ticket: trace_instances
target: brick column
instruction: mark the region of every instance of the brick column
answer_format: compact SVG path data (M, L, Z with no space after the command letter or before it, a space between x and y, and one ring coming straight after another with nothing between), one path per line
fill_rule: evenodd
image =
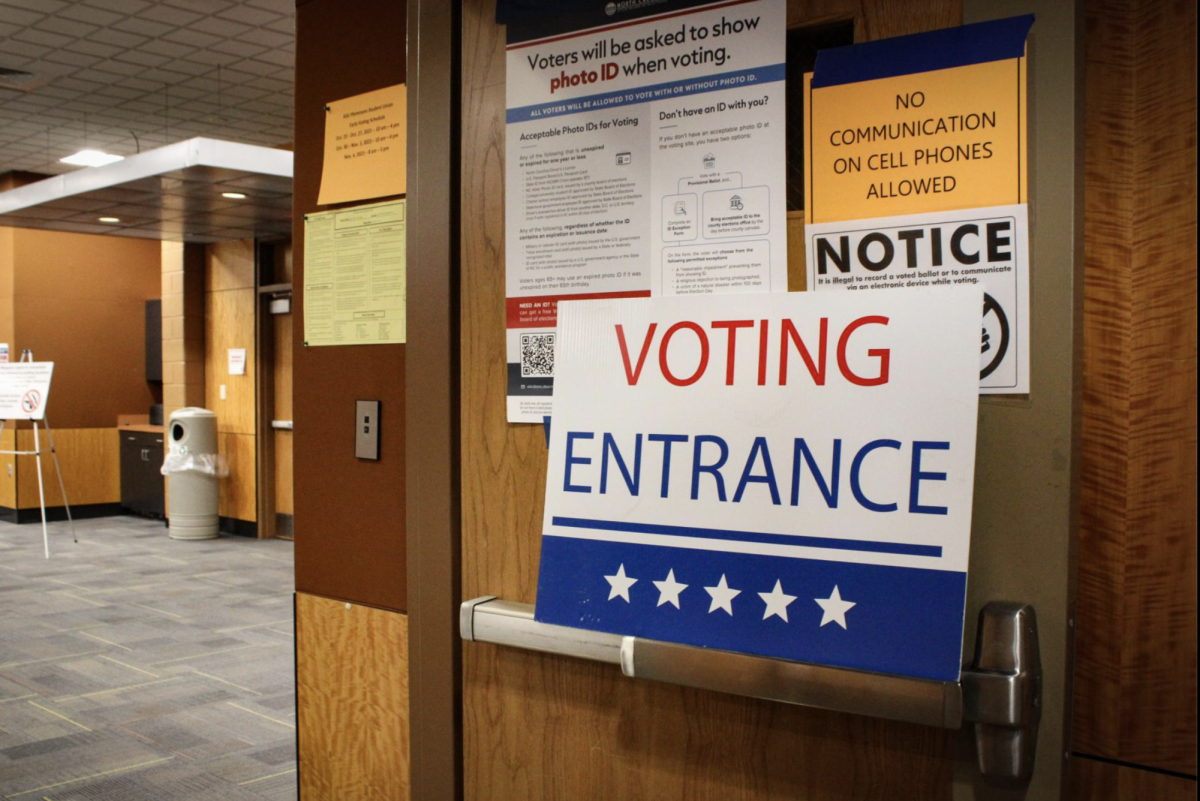
M205 402L204 246L172 242L162 242L162 337L164 422L177 409L188 406L203 406Z

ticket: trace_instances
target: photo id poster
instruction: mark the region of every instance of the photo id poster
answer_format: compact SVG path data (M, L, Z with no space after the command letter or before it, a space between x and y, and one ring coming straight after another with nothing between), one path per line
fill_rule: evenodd
M966 285L984 289L981 324L974 337L979 351L979 393L984 394L1028 394L1030 346L1026 40L1034 19L1028 15L821 51L805 88L806 185L805 190L807 288L817 291L848 291Z
M736 4L677 0L634 2L626 0L509 22L507 52L506 176L507 415L510 422L540 423L551 411L558 302L571 299L786 292L785 58L786 4L781 0L753 0Z
M564 304L559 323L561 361L551 425L536 619L542 622L806 662L947 681L959 678L972 512L978 398L975 342L983 293L976 286L835 293L817 292L721 297L665 297Z

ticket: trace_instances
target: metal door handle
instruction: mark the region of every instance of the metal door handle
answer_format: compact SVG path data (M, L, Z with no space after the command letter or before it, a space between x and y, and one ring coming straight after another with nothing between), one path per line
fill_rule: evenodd
M1032 776L1041 708L1041 670L1035 613L1031 605L1009 602L991 602L980 611L974 662L962 671L959 682L927 680L769 658L541 623L533 619L534 606L486 596L462 603L460 615L461 638L621 665L624 675L793 704L955 729L974 722L978 765L984 776L1025 782Z

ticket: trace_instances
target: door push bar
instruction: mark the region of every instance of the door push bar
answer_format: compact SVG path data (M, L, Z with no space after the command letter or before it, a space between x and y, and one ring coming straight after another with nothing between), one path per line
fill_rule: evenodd
M627 676L811 707L953 729L974 723L978 766L985 778L1024 783L1032 776L1041 708L1041 670L1036 620L1032 606L1014 602L989 602L980 612L973 663L962 670L960 682L918 679L776 659L547 624L534 621L534 606L485 596L462 603L460 625L462 639L617 664Z

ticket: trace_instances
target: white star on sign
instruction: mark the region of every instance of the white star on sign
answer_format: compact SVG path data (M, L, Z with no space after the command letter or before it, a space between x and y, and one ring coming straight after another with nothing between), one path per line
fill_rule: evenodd
M705 587L705 589L710 595L712 599L710 606L709 613L711 613L718 609L722 609L732 616L732 600L742 592L740 590L732 589L728 587L725 574L722 575L716 587Z
M766 605L763 621L774 615L780 617L784 622L788 622L787 607L798 597L786 594L782 591L781 583L778 579L772 593L758 593Z
M622 597L628 604L630 601L629 590L632 585L637 583L638 579L627 577L625 573L624 565L621 564L616 574L612 576L604 576L612 588L608 597L610 601L619 596Z
M814 599L822 608L824 612L820 627L834 621L843 628L847 629L845 615L847 611L854 607L856 603L842 600L838 587L835 585L830 597L826 599Z
M661 606L666 603L670 603L678 609L680 608L679 597L680 593L689 586L677 582L674 575L672 568L664 581L655 581L651 582L660 590L660 595L657 606Z

